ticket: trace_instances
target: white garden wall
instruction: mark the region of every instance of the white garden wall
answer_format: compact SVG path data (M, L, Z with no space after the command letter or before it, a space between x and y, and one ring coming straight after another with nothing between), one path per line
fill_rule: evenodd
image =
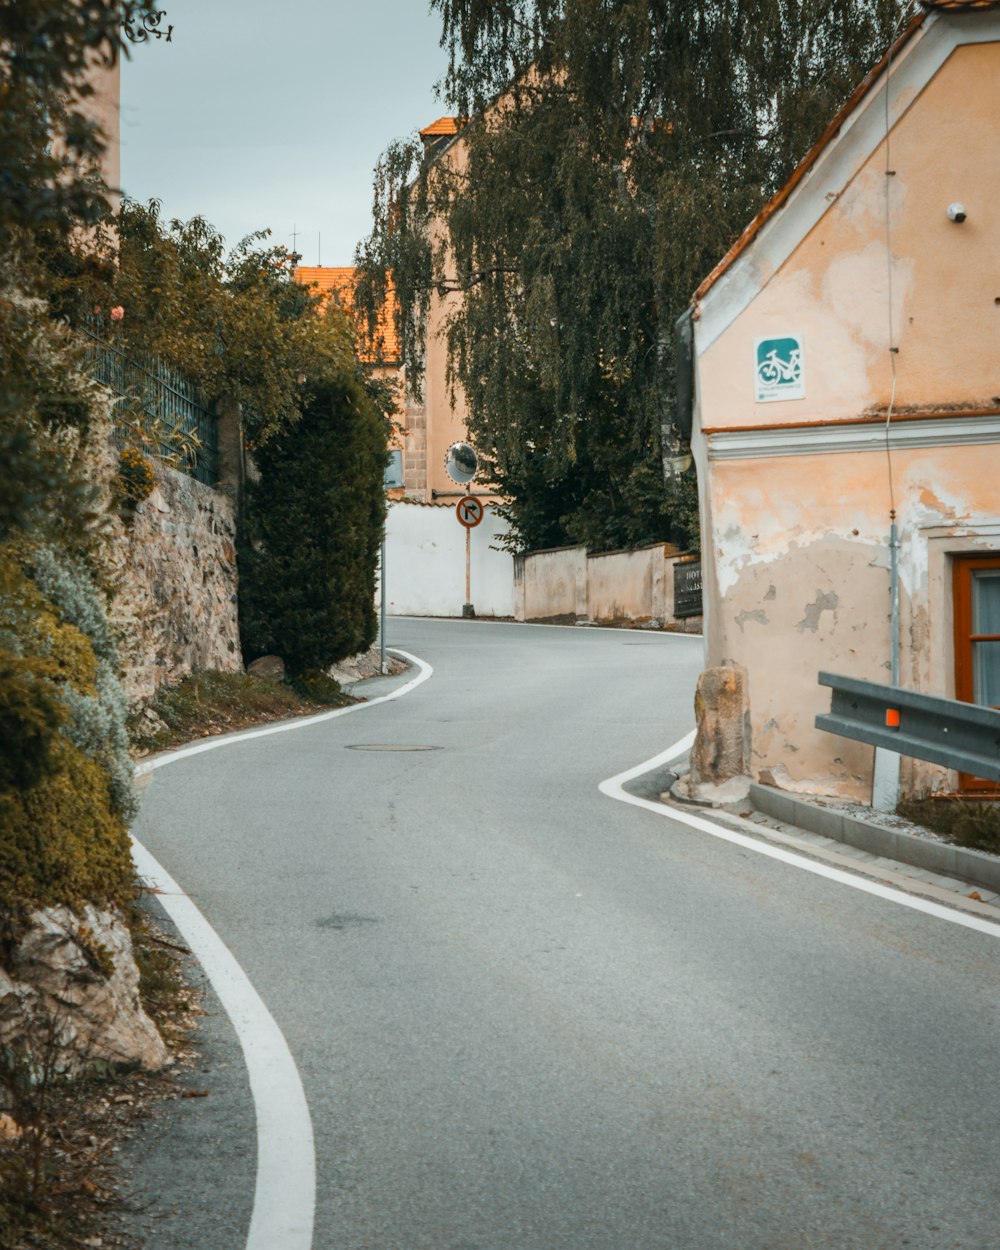
M465 530L457 520L454 504L424 504L398 500L389 504L386 532L386 566L387 614L394 615L460 616L465 602ZM482 524L471 530L471 600L477 616L512 616L514 611L513 590L513 556L500 549L499 536L507 527L488 504Z

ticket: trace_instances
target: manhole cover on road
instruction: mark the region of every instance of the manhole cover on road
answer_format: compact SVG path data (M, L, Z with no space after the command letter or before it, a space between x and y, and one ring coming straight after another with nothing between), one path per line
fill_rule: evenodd
M409 744L375 744L348 744L347 749L363 751L390 752L408 752L435 751L443 748L435 745Z

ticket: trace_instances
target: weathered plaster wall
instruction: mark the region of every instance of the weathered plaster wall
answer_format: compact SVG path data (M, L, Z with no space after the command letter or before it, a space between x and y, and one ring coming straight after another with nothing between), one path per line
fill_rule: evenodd
M564 617L578 619L587 619L587 550L582 545L541 551L519 556L515 561L515 615L517 619L529 621Z
M595 621L633 620L639 623L650 622L662 624L673 619L673 557L678 553L674 546L660 543L629 551L590 554L587 563L587 594L588 616Z
M954 49L924 86L891 94L891 143L877 142L842 186L832 176L852 161L851 147L866 124L879 124L881 103L867 121L852 117L793 197L823 196L829 206L779 267L769 273L761 255L779 251L776 240L796 212L791 201L704 298L697 378L698 417L693 444L701 484L708 665L734 659L749 671L755 770L792 789L869 798L873 751L813 729L814 715L829 708L829 693L815 682L820 668L887 683L891 656L888 536L892 506L900 529L901 681L915 689L954 694L950 560L957 553L1000 551L1000 443L991 418L969 434L970 411L1000 412L1000 163L993 159L1000 108L1000 42L994 40ZM753 341L789 333L802 334L806 374L806 399L755 403ZM869 415L879 424L892 398L895 416L887 439L877 423L865 444L813 455L810 445ZM944 769L904 760L903 787L918 790L955 783ZM971 24L950 17L929 34L928 49L944 30L983 34L983 14ZM953 224L945 211L953 200L966 204L968 221Z
M718 607L706 626L708 664L734 659L750 672L754 759L758 769L769 768L787 788L865 796L870 785L872 750L813 729L814 716L829 707L829 692L816 684L821 669L885 683L891 680L888 465L884 453L785 457L715 464L712 468L714 574ZM901 620L901 681L917 690L954 694L949 556L959 552L992 550L1000 543L997 484L1000 479L1000 451L995 446L897 450L892 458L900 542ZM942 781L942 770L914 764L907 773L908 785L919 788Z
M120 644L126 692L132 702L148 701L161 683L177 681L195 670L242 671L238 624L234 502L229 496L172 470L157 465L157 488L136 510L132 519L116 522L114 551L118 591L113 607L113 620L122 640Z
M591 554L583 547L555 549L520 555L515 561L515 615L518 620L545 620L561 616L582 620L676 626L691 632L700 632L702 618L674 619L674 566L677 562L677 549L669 544L660 543L630 551Z
M1000 103L1000 43L958 47L891 130L888 154L882 141L846 186L829 185L830 208L739 317L701 355L699 380L705 428L738 428L854 418L887 405L893 388L889 345L890 271L886 247L887 197L892 246L891 305L896 371L896 409L934 405L992 406L1000 390L1000 287L1000 162L994 158ZM803 335L807 398L755 404L753 340L792 331ZM960 225L948 220L946 209L953 200L966 204L969 218Z
M447 449L454 442L468 440L468 408L463 389L449 381L449 355L446 338L448 322L461 309L462 293L446 291L443 295L436 286L431 292L426 327L421 403L408 401L404 421L406 428L413 431L414 457L406 462L406 495L426 503L432 502L435 490L451 497L459 488L446 474L444 466ZM468 164L467 146L459 135L437 157L440 167L450 174L463 174ZM432 245L438 249L444 237L444 225L436 219L430 226ZM439 276L453 282L458 273L450 257Z

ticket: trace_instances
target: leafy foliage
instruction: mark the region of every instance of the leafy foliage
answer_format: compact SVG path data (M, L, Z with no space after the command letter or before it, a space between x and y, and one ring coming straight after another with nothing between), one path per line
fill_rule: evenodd
M210 404L224 396L242 402L246 434L252 445L265 441L283 425L298 419L303 381L314 381L356 366L353 329L337 308L315 316L319 300L293 278L292 256L285 248L267 244L268 230L249 235L227 254L224 238L203 218L163 221L157 200L145 204L124 200L115 233L103 239L105 264L94 265L92 247L52 257L58 310L80 324L93 316L93 309L122 308L123 314L115 329L117 343L125 352L159 355L191 380Z
M109 779L102 768L63 737L58 738L53 754L54 768L30 786L0 791L0 894L46 904L88 901L126 903L133 887L129 841L124 819L114 811L109 791Z
M375 569L385 513L383 485L388 424L360 382L348 372L308 388L302 415L296 425L277 431L256 454L261 480L249 486L243 538L240 553L241 613L244 653L248 659L271 652L281 655L294 679L369 647L377 633L373 599Z
M18 275L9 257L0 261L0 542L18 530L43 531L75 546L88 545L100 516L96 490L83 464L85 451L104 410L96 386L84 369L80 350L63 327L46 317L44 306L17 286Z
M898 804L897 813L905 818L952 839L959 845L1000 855L1000 809L995 802L987 800L974 801L926 799L904 799Z
M527 547L579 540L599 549L667 538L690 542L693 515L666 466L679 447L674 421L673 327L698 283L789 172L888 41L901 16L901 0L810 0L789 6L770 0L667 0L652 6L644 0L431 0L440 13L449 54L448 101L458 116L475 118L444 153L412 142L391 147L376 172L373 232L357 255L364 276L357 303L372 315L390 271L400 300L404 350L411 388L420 386L421 356L430 305L450 291L461 292L447 331L455 381L468 396L471 435L508 507L518 540Z
M84 566L47 547L31 551L22 543L0 551L0 717L4 730L4 761L0 774L0 894L47 902L76 902L84 899L124 901L131 884L131 872L126 821L134 810L131 786L132 770L124 735L125 703L112 663L115 650L101 601Z
M156 476L150 461L134 447L127 446L121 451L115 485L119 498L127 505L136 505L149 497L156 486Z
M153 12L153 0L5 0L0 6L0 115L3 119L3 140L0 151L0 248L7 249L19 230L32 233L45 228L63 236L82 225L94 225L108 214L107 190L97 172L106 141L85 106L94 89L88 73L97 66L111 67L125 49L121 23Z

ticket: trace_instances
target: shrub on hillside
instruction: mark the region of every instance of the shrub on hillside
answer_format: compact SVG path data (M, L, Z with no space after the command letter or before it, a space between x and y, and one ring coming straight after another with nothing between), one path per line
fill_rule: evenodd
M42 904L78 904L85 901L125 904L131 898L133 881L128 833L124 818L114 810L107 772L61 735L54 744L52 769L31 786L0 791L0 895L6 899L16 898Z
M101 600L84 566L57 549L19 544L0 549L0 720L6 745L0 779L0 897L19 897L43 903L126 900L132 881L127 822L134 809L131 766L125 730L125 702L114 664L114 645Z
M383 481L387 440L386 421L358 379L346 373L316 384L304 402L301 418L274 435L255 455L261 478L248 491L240 557L241 621L245 659L273 652L282 656L293 677L311 669L320 669L367 648L375 638L374 581L385 512Z
M30 552L30 573L54 611L43 615L48 637L42 641L43 652L55 655L70 646L75 633L78 650L90 651L64 663L66 678L61 692L71 714L65 732L72 743L102 767L109 777L110 792L115 810L127 818L135 814L136 806L132 788L133 773L126 722L128 706L118 675L117 651L101 596L84 565L58 549L43 545Z

